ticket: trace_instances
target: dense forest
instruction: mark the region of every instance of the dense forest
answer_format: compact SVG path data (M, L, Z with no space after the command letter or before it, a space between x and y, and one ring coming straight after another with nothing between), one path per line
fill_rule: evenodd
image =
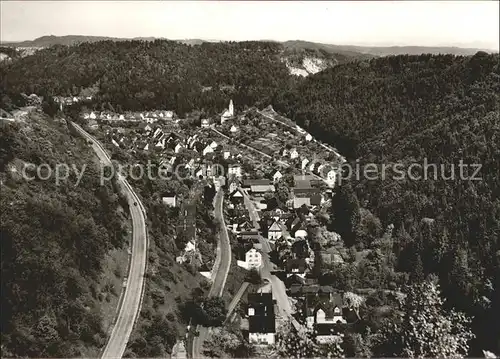
M331 65L348 62L362 55L357 53L335 54L322 49L308 49L286 48L281 43L267 42L204 43L194 46L168 40L142 41L113 41L109 40L72 46L58 45L38 51L33 55L0 67L0 92L14 98L21 92L40 95L77 96L87 89L97 88L98 92L94 99L95 108L100 109L110 103L118 110L136 110L160 108L172 109L182 116L185 112L195 109L204 110L211 114L221 112L230 96L238 106L268 104L276 93L291 88L298 79L290 75L286 65L287 60L291 63L301 63L304 57L312 57L323 60ZM7 98L2 98L2 108L6 107Z
M107 252L126 248L126 232L124 224L128 212L127 201L116 186L110 182L104 186L99 186L99 170L94 159L92 150L83 141L72 136L66 124L52 120L40 113L32 113L29 118L29 124L3 121L0 125L1 148L0 152L1 210L1 306L2 356L70 357L82 355L84 348L100 349L106 338L102 310L112 294L116 299L120 289L103 280ZM53 171L57 163L72 163L80 172L85 165L85 172L77 186L74 172L65 180L56 185L54 175L47 180L40 180L48 175L47 169L40 172L41 176L37 176L35 170L28 168L26 174L34 179L29 181L22 177L24 163L49 164Z
M437 178L417 181L406 178L352 179L341 183L332 203L332 228L341 233L346 245L359 249L379 247L380 228L393 224L392 237L385 260L373 257L371 262L390 263L398 273L407 274L411 282L422 287L422 293L436 292L424 279L430 275L438 279L446 310L453 308L471 318L472 337L469 355L480 356L482 348L500 353L500 186L498 172L500 165L500 126L499 109L500 77L499 56L481 52L469 57L446 55L393 56L342 63L304 79L291 76L283 60L284 48L278 43L252 42L216 44L212 42L190 47L173 41L84 43L73 47L56 46L39 51L33 55L1 66L1 107L6 108L20 101L19 93L46 95L76 95L91 88L96 88L96 94L90 105L99 110L111 105L118 110L137 110L159 108L173 109L180 115L195 109L214 114L225 107L229 98L233 99L237 107L273 105L275 110L288 116L321 140L334 146L353 164L357 160L361 167L368 163L409 166L414 163L438 164ZM21 209L10 222L15 229L2 226L2 253L6 244L7 254L2 254L2 269L17 273L14 250L9 238L20 233L45 233L29 227L39 222L16 224L26 218ZM480 182L449 177L453 164L457 174L460 161L466 164L481 164ZM17 146L15 135L2 133L2 163L10 162ZM371 346L372 352L379 356L403 355L402 351L386 345L393 337L385 343ZM34 318L13 320L10 308L2 318L2 333L5 323L30 323ZM366 225L368 212L378 227L376 236L361 231ZM2 196L2 210L14 203L12 196L23 196L24 190ZM19 343L27 334L17 329L6 343ZM379 288L390 287L391 278L377 276ZM2 292L22 294L2 281ZM57 325L65 327L64 315L55 315ZM441 175L439 165L446 167L446 180ZM95 215L103 210L88 205ZM100 226L102 218L91 215ZM29 263L27 268L38 268L36 263ZM337 273L334 282L343 283ZM22 235L19 244L29 239ZM31 203L25 198L18 203ZM72 210L63 210L69 216Z
M292 80L284 63L280 61L281 45L274 43L255 42L239 43L205 43L195 47L171 41L152 41L140 41L84 43L73 47L57 46L39 51L2 69L1 92L15 94L21 92L43 95L78 95L81 90L98 85L99 91L95 101L98 105L110 103L124 110L164 108L172 109L181 114L194 108L201 109L214 113L223 109L230 95L237 104L268 103L277 90L286 86Z
M473 355L480 355L481 348L500 352L500 326L496 318L500 317L500 180L498 174L500 166L500 120L499 116L500 70L498 56L480 52L471 57L457 57L450 55L399 56L376 59L364 62L340 65L309 77L292 91L281 93L274 101L275 109L286 114L321 140L331 143L350 159L353 168L357 159L360 167L372 163L381 171L381 165L401 164L406 170L412 163L424 164L424 158L430 164L437 164L437 169L430 167L427 180L412 180L389 175L375 180L353 176L341 186L341 190L332 207L344 239L360 248L373 246L372 239L356 232L360 227L359 207L368 208L385 225L394 224L393 253L396 257L396 270L412 274L413 282L431 273L438 275L447 306L463 311L473 318L472 326L476 337L472 342ZM460 179L458 166L461 160L465 164L482 164L479 181ZM421 169L413 171L414 175L424 175ZM444 178L441 174L441 164L445 167ZM468 177L474 172L472 166L468 171Z

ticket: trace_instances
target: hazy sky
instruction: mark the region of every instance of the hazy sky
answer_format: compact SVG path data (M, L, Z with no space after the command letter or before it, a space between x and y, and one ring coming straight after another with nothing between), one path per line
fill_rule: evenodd
M487 48L499 50L499 3L495 1L451 1L381 2L377 1L363 2L307 2L303 1L285 2L256 1L252 2L206 1L64 1L9 1L1 0L1 38L4 42L32 39L45 35L88 35L122 37L164 37L172 39L184 39L193 38L227 40L293 40L297 39L336 44L381 45L452 45Z

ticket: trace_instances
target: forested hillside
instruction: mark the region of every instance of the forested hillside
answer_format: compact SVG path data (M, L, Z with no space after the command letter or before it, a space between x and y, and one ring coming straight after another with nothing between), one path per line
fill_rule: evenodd
M227 100L230 95L238 105L258 103L264 104L270 101L277 89L287 88L292 80L285 64L280 61L281 45L274 43L244 42L238 43L206 43L196 46L191 46L171 41L156 41L151 42L139 41L83 43L72 47L56 46L36 52L34 55L23 59L3 68L1 91L10 94L22 92L52 95L78 95L82 89L98 85L99 92L95 99L97 104L105 104L111 102L124 110L152 109L161 107L175 110L180 114L195 108L211 112L220 111L227 105Z
M99 169L92 150L82 139L72 136L65 122L57 122L38 112L33 112L22 122L2 122L0 128L1 148L0 152L1 206L1 302L2 356L69 357L82 355L88 349L100 350L105 340L109 314L114 315L120 291L121 275L125 274L126 262L122 264L122 274L115 274L106 264L111 252L124 251L126 260L127 235L125 226L128 210L126 199L111 181L104 186L99 186ZM39 179L48 177L47 168L41 170L39 177L33 168L28 168L25 173L34 180L23 178L23 169L25 162L36 165L47 164L54 170L56 164L64 163L75 166L80 174L84 165L85 172L77 186L77 175L72 171L68 179L56 184L54 174L46 180Z
M348 182L355 192L341 195L352 205L366 207L379 217L384 225L395 224L393 252L396 256L397 270L412 273L413 281L429 273L437 273L448 304L474 317L473 328L476 338L472 343L473 355L480 355L480 349L500 350L500 326L497 320L500 316L500 179L497 173L500 167L499 68L498 56L479 52L474 57L456 57L449 55L400 56L375 59L361 63L340 65L307 78L294 91L280 94L275 100L274 109L285 113L317 137L332 144L353 161L358 158L361 168L368 163L376 163L380 173L382 164L400 164L406 169L413 163L438 164L436 180L431 168L428 180L393 179L389 170L386 179L369 180L361 175L359 181L354 177ZM374 245L355 233L359 222L357 210L348 213L346 233L352 244L362 248ZM458 167L461 159L466 164L482 164L479 181L461 180ZM454 163L456 175L454 179L444 179L439 167L445 165L445 176L449 178ZM417 169L413 173L424 174ZM472 176L472 167L467 175Z

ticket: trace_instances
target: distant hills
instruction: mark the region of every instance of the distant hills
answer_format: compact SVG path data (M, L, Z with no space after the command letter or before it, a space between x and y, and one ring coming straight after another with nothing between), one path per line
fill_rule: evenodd
M359 53L379 57L393 55L400 55L404 54L413 55L417 55L425 53L436 54L449 54L467 56L476 54L479 51L484 51L490 53L494 51L487 49L454 47L437 47L415 46L391 46L387 47L371 46L339 45L326 44L297 40L283 42L283 45L288 48L313 48L322 49L332 53L337 53L352 56Z
M404 54L417 55L422 53L463 55L466 56L476 54L478 51L493 52L492 50L476 48L448 47L405 46L390 46L386 47L372 46L338 45L320 43L298 40L292 40L281 42L286 49L314 49L344 55L350 57L375 57ZM44 36L31 40L16 42L3 42L2 45L12 47L49 47L55 45L72 45L83 42L94 42L110 40L115 41L137 40L152 41L156 39L167 39L165 38L146 37L126 38L122 38L99 36L69 35L62 36ZM219 40L187 39L174 40L189 45L198 45L207 42L219 42ZM366 56L359 56L361 54Z
M155 39L154 37L121 38L100 36L69 35L63 36L58 36L51 35L39 37L33 40L29 40L18 42L2 42L2 46L17 47L48 47L56 45L66 45L68 46L84 42L94 42L111 40L112 41L140 40L151 41Z

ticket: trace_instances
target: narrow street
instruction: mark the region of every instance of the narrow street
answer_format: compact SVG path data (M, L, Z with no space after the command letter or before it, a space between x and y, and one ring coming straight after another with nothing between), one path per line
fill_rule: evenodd
M220 190L216 193L215 204L215 219L220 222L221 226L220 225L219 241L217 251L217 257L214 266L214 276L209 296L222 296L231 263L231 256L232 256L230 243L226 225L224 220L223 211L224 192ZM191 358L203 358L203 344L209 333L210 328L197 325L196 331L200 334L193 338Z
M262 247L262 259L263 263L261 269L261 277L268 280L271 285L273 297L276 301L281 319L289 318L297 330L299 330L300 326L296 320L292 317L293 309L287 294L285 284L279 278L271 273L276 269L276 265L272 263L269 257L269 253L272 251L268 240L261 235L259 235L259 241ZM260 231L259 223L259 216L253 204L246 191L242 190L245 205L249 213L249 216L253 223L255 228Z

